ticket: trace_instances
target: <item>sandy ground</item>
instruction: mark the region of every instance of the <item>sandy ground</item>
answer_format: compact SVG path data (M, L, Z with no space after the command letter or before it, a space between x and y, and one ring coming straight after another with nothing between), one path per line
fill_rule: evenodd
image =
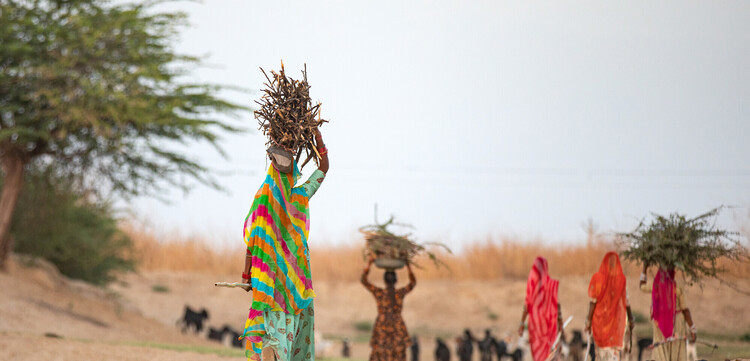
M185 360L244 359L240 356L232 357L171 350L143 345L144 342L190 347L222 348L220 344L207 340L205 335L182 334L175 324L182 314L185 305L207 309L210 316L206 327L220 328L226 325L238 330L242 329L249 304L249 294L239 289L215 288L215 281L238 281L227 277L195 273L149 272L125 275L120 282L103 289L61 277L49 264L12 261L7 272L0 276L0 360ZM450 340L448 345L454 350L452 339L468 326L479 337L485 328L513 343L525 293L525 282L518 280L490 282L470 281L421 281L405 301L404 318L411 332L419 337L423 361L432 360L435 336ZM366 360L369 351L367 344L368 332L356 329L374 320L376 309L372 297L359 283L316 281L316 329L326 341L319 346L320 356L335 357L340 355L341 339L346 337L354 341L353 357ZM688 302L700 331L730 337L750 331L750 297L709 282L703 289L692 287L687 289ZM574 316L569 329L582 329L588 280L581 277L562 278L559 291L564 317ZM644 315L649 315L650 296L628 286L633 309ZM370 280L377 285L382 283L380 273L374 271ZM640 330L647 332L649 326L641 325ZM45 337L47 333L62 338ZM154 291L165 287L167 292ZM407 278L400 273L401 282ZM743 287L750 288L749 281Z
M117 360L140 361L144 360L207 361L225 361L229 358L216 355L191 352L181 352L148 347L134 346L74 339L59 339L42 337L30 334L10 334L0 332L0 359L5 360L46 361L109 360Z

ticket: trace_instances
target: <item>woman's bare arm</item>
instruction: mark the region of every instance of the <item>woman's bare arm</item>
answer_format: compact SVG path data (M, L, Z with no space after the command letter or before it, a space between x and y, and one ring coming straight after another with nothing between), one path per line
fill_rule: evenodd
M369 282L368 277L370 269L371 266L374 261L374 258L370 257L368 260L368 262L365 266L362 273L361 282L370 292L375 293L378 289L378 288Z
M324 173L328 174L327 173L329 169L329 164L328 151L323 141L322 136L319 130L320 129L316 129L315 140L315 145L321 157L319 160L319 165L318 169Z

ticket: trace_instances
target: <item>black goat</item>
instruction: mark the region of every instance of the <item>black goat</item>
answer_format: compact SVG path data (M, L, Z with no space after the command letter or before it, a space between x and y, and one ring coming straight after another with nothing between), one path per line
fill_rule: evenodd
M228 326L225 326L224 329L225 333L229 334L231 338L232 342L232 347L239 348L243 348L243 344L242 340L239 339L241 335L239 335L241 334Z
M485 338L477 342L480 355L480 361L492 361L492 350L494 342L494 338L491 334L491 332L488 328L485 332Z
M411 353L411 360L414 361L419 361L419 357L420 349L418 339L415 335L412 338L412 343L410 347Z
M463 337L457 338L457 352L460 361L471 361L473 352L473 344L476 340L471 333L469 329L465 329Z
M638 361L641 361L644 349L648 349L652 344L653 342L652 338L641 338L637 340L638 352Z
M350 342L348 338L344 338L342 341L342 357L346 358L350 358L351 356L351 351Z
M435 360L438 361L450 361L450 352L447 346L443 340L439 338L436 338L436 342L437 344L435 352Z
M225 329L214 329L213 327L209 327L208 332L207 338L218 342L222 342L224 337L225 331Z
M512 356L507 353L507 345L504 340L498 340L493 337L492 340L492 346L495 351L497 358L498 361L502 361L503 356L504 357L510 357Z
M203 328L203 322L209 318L209 315L206 309L204 308L199 312L195 311L186 305L185 308L183 317L176 323L181 326L182 333L185 333L192 325L195 329L195 333L200 333Z

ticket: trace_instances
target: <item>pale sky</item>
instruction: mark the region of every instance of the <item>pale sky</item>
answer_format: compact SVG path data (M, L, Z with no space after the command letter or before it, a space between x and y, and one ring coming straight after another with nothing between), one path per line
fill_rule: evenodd
M225 93L226 98L252 106L264 79L258 68L277 69L282 58L288 74L296 78L306 62L312 97L322 102L322 117L332 120L321 129L332 161L328 176L311 203L311 243L360 244L357 228L373 221L373 205L378 202L381 220L392 214L416 227L416 235L423 241L443 241L454 247L489 237L541 238L549 242L574 241L585 237L582 225L590 218L604 231L627 231L651 211L659 213L681 212L692 216L722 204L739 206L720 219L723 225L736 228L750 220L750 1L569 1L547 2L464 1L275 1L211 0L200 3L177 3L167 7L187 11L192 26L183 30L176 48L179 52L205 56L210 67L195 71L196 79L250 88L253 94ZM131 203L134 212L160 230L209 235L223 242L241 242L242 224L266 170L264 137L256 131L258 122L249 115L241 123L254 132L224 138L222 144L231 157L226 161L205 145L191 148L196 157L211 165L227 194L198 185L186 197L181 191L166 195L171 204L141 198ZM308 164L303 180L315 169Z

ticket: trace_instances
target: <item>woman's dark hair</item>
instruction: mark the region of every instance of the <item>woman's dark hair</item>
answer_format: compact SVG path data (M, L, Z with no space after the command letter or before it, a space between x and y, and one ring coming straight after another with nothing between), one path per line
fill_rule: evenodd
M386 284L387 285L395 285L397 280L396 273L393 271L386 271L384 274L384 281Z

